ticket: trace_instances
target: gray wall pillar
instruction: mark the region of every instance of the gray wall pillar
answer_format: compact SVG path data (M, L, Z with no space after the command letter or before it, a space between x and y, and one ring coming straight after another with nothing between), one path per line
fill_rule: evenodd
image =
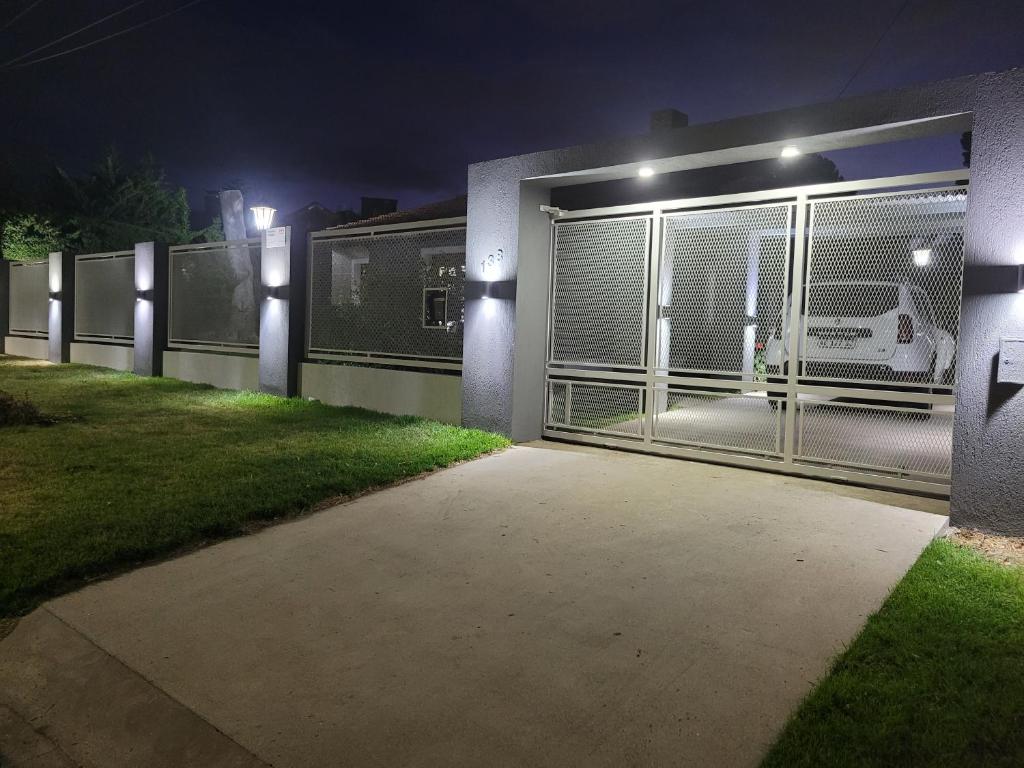
M75 262L73 255L66 251L62 251L49 254L48 348L49 352L48 359L54 363L70 363L70 346L74 332Z
M10 299L10 262L0 257L0 354L5 353L5 341L9 331Z
M304 345L306 237L293 237L292 227L278 227L265 230L261 236L261 277L262 295L260 304L259 367L259 391L289 397L298 393L298 369Z
M167 346L168 324L168 250L166 244L155 242L145 242L135 244L135 282L136 298L134 314L134 373L141 376L161 376L163 371L163 353Z
M1024 70L986 76L979 86L974 113L971 172L965 243L965 291L960 328L951 497L951 524L979 528L1004 534L1024 535L1024 388L996 382L1000 337L1024 338L1024 294L1017 292L1015 266L1024 262Z

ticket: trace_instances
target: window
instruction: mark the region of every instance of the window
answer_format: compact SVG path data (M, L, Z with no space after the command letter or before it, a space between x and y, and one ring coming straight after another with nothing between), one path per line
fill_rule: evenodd
M351 266L350 288L351 296L351 304L356 305L361 305L361 293L368 267L369 259L367 258L352 259Z
M425 288L423 295L423 328L447 328L447 320L448 288Z

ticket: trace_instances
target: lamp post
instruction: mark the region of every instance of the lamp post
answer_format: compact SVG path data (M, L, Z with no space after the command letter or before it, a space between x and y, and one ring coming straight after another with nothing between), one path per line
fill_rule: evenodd
M267 205L259 204L251 207L254 217L255 224L258 231L265 231L271 226L276 209Z

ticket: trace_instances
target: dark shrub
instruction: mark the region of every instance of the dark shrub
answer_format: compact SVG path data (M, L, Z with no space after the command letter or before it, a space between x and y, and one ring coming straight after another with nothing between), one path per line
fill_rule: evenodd
M25 400L21 400L8 393L0 391L0 427L24 425L45 425L53 423L53 420L43 415L35 405Z

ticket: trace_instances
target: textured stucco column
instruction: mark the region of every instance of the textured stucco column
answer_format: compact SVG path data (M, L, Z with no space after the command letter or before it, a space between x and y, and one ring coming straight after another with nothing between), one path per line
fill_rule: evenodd
M168 328L168 249L166 244L155 242L145 242L135 244L135 282L136 298L134 314L134 373L143 376L161 376L163 372L163 354L167 344Z
M261 236L261 280L262 292L260 308L259 353L259 391L289 397L297 394L298 370L304 341L305 277L305 238L293 238L292 227L279 227L264 231Z
M54 363L70 363L70 347L74 332L75 264L74 256L66 251L49 253L49 290L50 296L48 304L48 360Z
M1024 263L1024 69L984 76L975 95L971 172L965 243L965 289L960 328L951 497L951 523L1007 534L1024 535L1024 390L1018 385L996 383L1000 337L1024 338L1024 294L1018 293L1013 266Z
M5 259L0 258L0 354L5 353L5 341L9 331L10 301L10 262Z

